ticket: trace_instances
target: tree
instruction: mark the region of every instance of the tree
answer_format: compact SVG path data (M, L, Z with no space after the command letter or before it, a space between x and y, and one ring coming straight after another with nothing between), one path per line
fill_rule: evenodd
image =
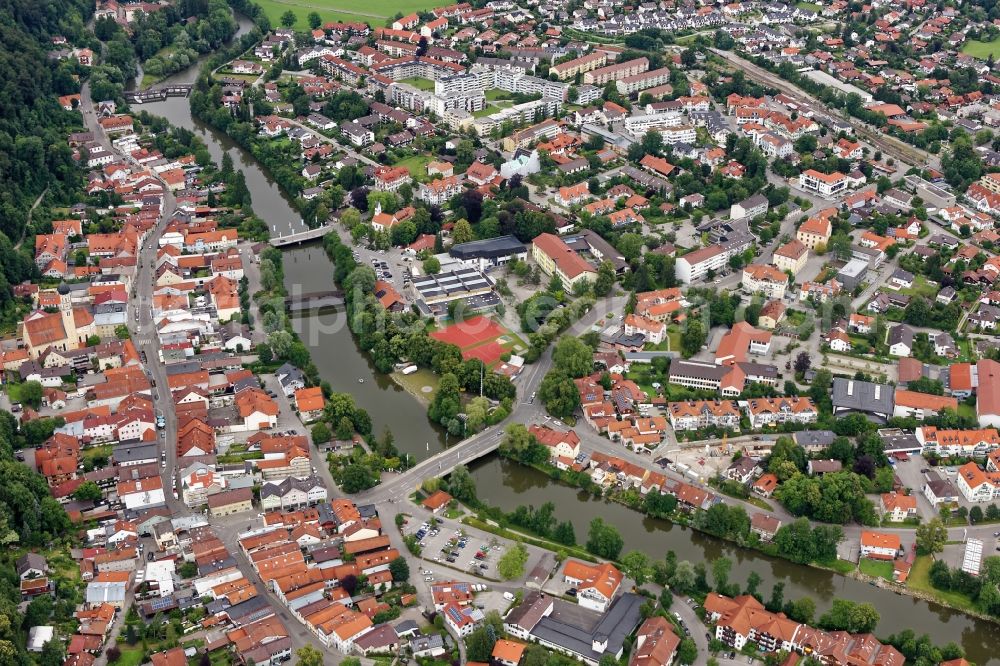
M451 473L448 477L447 486L448 491L454 498L467 503L475 503L477 500L477 494L475 481L468 469L465 465L458 465Z
M724 594L728 587L729 576L732 568L732 562L729 558L723 557L717 557L712 562L712 575L716 590Z
M696 643L691 638L687 638L682 639L678 647L677 654L677 659L680 664L693 664L696 660L698 655Z
M834 598L832 608L820 617L818 623L821 628L834 631L846 631L850 633L871 633L877 625L880 617L876 609L870 603L859 603L844 599Z
M682 334L681 339L681 352L686 358L690 358L700 350L707 340L707 334L701 321L697 319L693 319L688 322L687 327Z
M916 544L917 552L922 555L931 555L943 551L944 546L948 539L947 530L940 518L937 517L927 522L918 525L916 531Z
M314 444L321 444L329 442L332 438L332 433L329 427L326 423L321 422L314 425L311 430L311 433Z
M598 268L598 274L593 286L594 294L598 296L605 296L611 293L614 286L615 278L615 273L613 265L607 261L603 261Z
M786 614L794 620L803 624L812 624L816 608L815 601L810 597L804 597L794 602L790 602L786 607Z
M295 13L291 10L286 10L280 18L280 21L283 26L287 28L291 28L297 21L297 17Z
M984 517L984 513L982 509L977 505L973 506L969 512L969 519L970 523L974 525L983 521Z
M20 385L20 396L21 402L37 410L40 407L43 395L43 388L40 382L36 381L27 381Z
M524 570L528 557L528 552L526 547L521 543L514 543L504 554L497 563L497 573L505 580L514 580L519 578L524 575Z
M409 567L405 557L399 556L389 564L389 570L392 576L393 581L400 582L404 582L408 580L410 575Z
M441 269L440 261L435 256L430 256L422 262L422 266L424 273L430 275L437 274Z
M697 577L694 565L690 561L682 560L677 565L669 581L670 586L680 594L689 594L695 590L697 583Z
M808 352L804 351L797 354L794 364L794 369L797 374L804 374L811 366L811 358Z
M578 338L568 335L560 338L553 351L553 361L555 368L574 378L579 378L589 374L593 371L593 350Z
M322 20L320 16L317 12L309 12L307 19L311 29L315 30L319 28L322 24Z
M86 481L77 488L73 493L74 499L81 501L96 501L101 499L103 494L99 486L94 481Z
M649 579L651 572L651 568L648 556L644 553L640 551L632 551L623 556L621 562L622 566L621 570L627 577L635 581L636 586L640 587Z
M466 647L466 656L469 661L489 662L497 639L497 633L492 626L484 626L475 630L465 639Z
M557 524L553 532L552 539L558 543L566 545L575 545L576 541L573 524L568 521L563 521Z
M437 392L428 409L428 415L433 421L443 424L457 417L461 407L460 389L457 377L454 373L449 372L442 375Z
M589 527L588 536L586 547L588 551L600 557L611 560L616 560L624 544L621 535L615 527L607 523L599 517L592 520Z
M663 143L663 137L661 133L655 130L648 130L641 140L642 149L648 154L658 155L662 149Z
M460 219L455 222L452 232L452 240L455 245L471 242L474 238L473 230L468 220L464 219Z
M340 484L345 493L356 493L367 489L377 485L379 480L376 474L368 467L360 464L351 464L344 468L340 475Z
M574 411L580 404L580 395L572 377L554 368L545 375L539 389L539 398L545 406L548 413L559 418L566 418L572 415Z
M315 648L309 645L308 645L301 648L296 651L297 663L298 666L322 666L324 658L322 652Z

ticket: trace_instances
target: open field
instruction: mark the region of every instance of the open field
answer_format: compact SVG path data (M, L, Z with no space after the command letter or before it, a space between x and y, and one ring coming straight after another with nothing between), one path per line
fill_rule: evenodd
M995 57L1000 56L1000 37L989 42L983 42L974 40L970 40L965 43L962 49L962 53L978 58L986 59L991 55Z
M822 10L822 6L816 3L803 1L796 3L796 7L801 9L815 11L813 12L820 13Z
M296 16L296 22L293 27L297 29L309 29L307 16L312 12L317 12L324 22L337 21L353 21L366 22L375 27L382 27L398 12L404 14L427 10L440 6L452 4L452 0L257 0L275 27L280 26L281 15L290 9Z

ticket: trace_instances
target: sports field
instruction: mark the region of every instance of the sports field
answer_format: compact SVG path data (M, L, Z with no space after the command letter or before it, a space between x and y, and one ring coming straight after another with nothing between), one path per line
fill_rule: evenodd
M450 325L431 334L432 338L458 346L461 350L463 359L478 358L488 367L495 365L505 352L523 352L523 343L518 337L496 322L484 316L476 316L462 322Z
M382 27L398 13L407 14L431 9L437 7L453 4L454 0L255 0L265 12L274 27L280 27L282 14L290 10L296 15L296 22L293 27L300 30L308 30L308 15L313 12L318 13L324 22L353 21L366 22L375 27Z

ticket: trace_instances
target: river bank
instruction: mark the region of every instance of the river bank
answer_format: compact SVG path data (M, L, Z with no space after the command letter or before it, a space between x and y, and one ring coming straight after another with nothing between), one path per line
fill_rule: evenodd
M966 650L967 658L979 664L1000 664L995 648L996 621L974 616L920 595L901 594L822 566L803 566L699 531L691 526L650 517L623 504L553 481L546 473L493 454L470 463L470 472L476 484L478 498L485 504L510 513L519 505L538 507L547 502L554 503L556 520L573 523L578 542L585 540L590 520L597 516L617 528L624 541L623 553L638 549L654 559L661 559L667 550L674 550L678 559L709 563L722 556L733 560L734 581L755 571L762 579L761 590L767 593L778 581L784 585L784 598L792 600L808 596L816 600L817 616L828 609L837 597L873 604L882 617L877 632L883 636L911 629L918 634L927 633L937 645L955 640Z

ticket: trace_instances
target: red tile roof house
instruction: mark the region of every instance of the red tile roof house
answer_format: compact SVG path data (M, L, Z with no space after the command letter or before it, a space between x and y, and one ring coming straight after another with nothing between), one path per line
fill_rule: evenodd
M440 490L433 493L422 502L422 506L428 509L433 513L438 513L445 509L452 500L452 496L445 492Z
M890 533L885 533L866 530L861 533L861 556L871 559L888 560L894 560L901 548L901 543L898 534Z

